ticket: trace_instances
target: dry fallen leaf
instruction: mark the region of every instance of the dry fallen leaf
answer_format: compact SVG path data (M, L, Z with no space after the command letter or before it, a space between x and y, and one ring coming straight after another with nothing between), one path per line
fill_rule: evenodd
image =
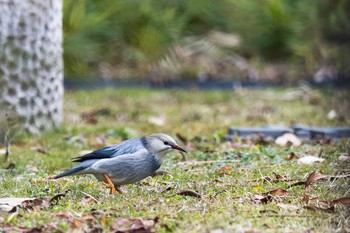
M299 146L303 143L301 141L295 134L291 133L286 133L281 136L277 137L275 141L276 144L282 146Z
M298 156L293 152L291 152L288 158L284 158L284 160L289 161L294 159L298 159Z
M310 197L306 195L304 196L303 196L302 200L308 204L317 203L319 201L319 197L310 198Z
M111 113L110 109L106 108L100 108L102 109L98 109L86 112L83 112L81 115L82 120L86 123L92 124L96 124L97 122L97 118L95 117L105 115L110 115Z
M268 192L264 193L264 195L280 196L284 196L288 195L288 191L285 190L281 188L277 188L277 189L272 190Z
M67 210L65 211L64 211L52 214L53 217L60 218L74 219L74 217L73 213Z
M156 218L152 219L144 219L140 218L130 219L122 218L113 220L111 228L112 233L113 232L126 233L151 233L155 232L154 229L155 224L160 220L157 216Z
M70 189L68 189L63 192L56 195L50 199L50 203L52 204L56 204L59 200L66 196L70 191Z
M281 188L279 188L263 193L263 195L253 195L251 196L251 200L256 203L261 203L265 204L268 202L273 201L277 197L281 197L286 196L289 194L288 191L285 190Z
M97 124L97 120L96 116L89 113L82 113L81 116L82 120L86 123L91 124Z
M339 205L346 206L350 206L350 197L343 197L332 201L326 202L329 203L330 206Z
M29 200L33 200L36 198L0 198L0 210L3 211L9 212L10 211L15 207L22 205L23 202Z
M217 170L217 174L221 176L222 175L229 175L233 174L234 170L234 168L230 165L226 165L228 166L224 166L220 168Z
M251 199L254 203L262 203L266 204L269 200L269 199L268 197L256 194L257 195L253 195L252 194Z
M26 227L9 226L4 226L1 232L8 232L25 233L36 233L45 232L44 229L35 227L34 228ZM48 230L47 232L49 232Z
M305 183L305 191L307 191L307 192L311 190L311 186L316 182L319 180L327 178L327 174L326 176L325 174L318 172L315 171L310 174L309 175Z
M199 193L195 191L189 190L183 190L178 193L176 194L184 196L190 196L198 198L202 198L202 194Z
M302 164L311 165L316 162L322 162L326 159L314 156L312 156L308 155L298 159L298 163Z
M46 209L57 203L58 200L66 195L69 191L70 190L66 190L65 192L58 194L52 198L51 199L45 198L0 198L0 210L10 212L15 212L20 207L30 211L35 209L38 210L42 209Z

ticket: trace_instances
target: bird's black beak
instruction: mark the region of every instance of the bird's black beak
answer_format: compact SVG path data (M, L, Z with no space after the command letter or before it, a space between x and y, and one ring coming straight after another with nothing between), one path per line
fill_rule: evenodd
M172 148L183 152L187 153L187 151L178 145L176 144L171 146L173 147Z

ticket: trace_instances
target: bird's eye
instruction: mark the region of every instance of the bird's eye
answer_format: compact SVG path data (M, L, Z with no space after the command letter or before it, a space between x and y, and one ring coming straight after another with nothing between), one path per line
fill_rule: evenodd
M169 145L169 142L165 141L164 144L165 145Z

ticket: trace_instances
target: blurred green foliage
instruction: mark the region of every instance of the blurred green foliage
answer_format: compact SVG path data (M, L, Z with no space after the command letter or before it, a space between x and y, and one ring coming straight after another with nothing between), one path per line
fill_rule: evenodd
M233 51L245 58L258 61L262 64L267 63L288 63L302 65L305 70L313 71L325 61L330 61L335 64L342 74L350 74L349 66L350 62L350 2L346 0L263 0L259 1L249 0L224 0L219 2L207 0L178 1L132 0L125 1L103 0L64 0L64 49L65 71L66 76L76 76L97 75L101 64L120 65L124 67L130 67L141 72L148 65L163 58L170 48L182 43L188 36L204 36L214 30L238 35L240 39L240 45Z

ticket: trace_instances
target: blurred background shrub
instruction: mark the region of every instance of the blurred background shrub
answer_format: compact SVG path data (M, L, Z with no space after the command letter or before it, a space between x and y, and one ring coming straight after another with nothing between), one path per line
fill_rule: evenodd
M65 77L69 79L76 78L99 77L106 79L158 79L162 80L173 79L251 79L296 80L314 75L322 69L321 75L348 77L350 73L350 4L349 0L260 0L229 0L215 1L205 0L179 1L133 0L124 1L104 0L64 0L64 49Z

